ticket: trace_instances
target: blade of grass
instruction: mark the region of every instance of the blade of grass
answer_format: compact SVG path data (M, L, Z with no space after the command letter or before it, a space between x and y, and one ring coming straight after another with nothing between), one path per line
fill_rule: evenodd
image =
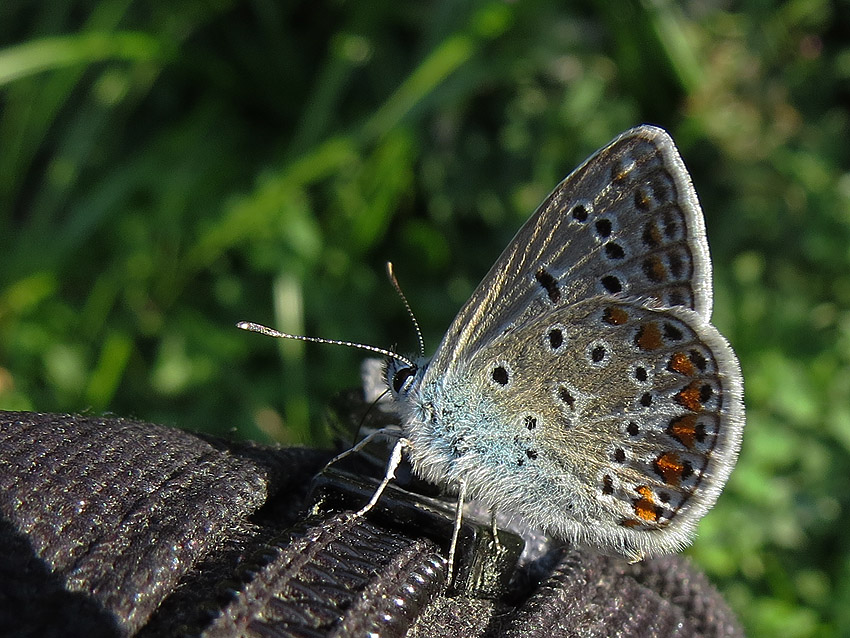
M118 32L114 33L82 33L73 35L42 38L6 48L0 52L0 87L22 78L52 70L110 60L119 60L135 62L164 61L173 56L173 48L167 43L149 34L138 32Z

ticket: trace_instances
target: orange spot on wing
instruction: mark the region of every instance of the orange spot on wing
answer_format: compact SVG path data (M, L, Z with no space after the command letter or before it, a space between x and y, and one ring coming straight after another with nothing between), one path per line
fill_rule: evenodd
M621 325L627 322L629 317L627 312L621 308L613 307L609 307L604 311L603 320L612 325Z
M665 281L667 277L665 266L659 257L654 256L644 261L644 271L647 277L652 281L658 283Z
M689 357L685 354L681 352L677 352L673 354L669 363L669 369L671 370L687 376L693 376L695 372L695 368Z
M640 496L634 503L634 510L636 514L641 520L651 522L657 522L659 517L659 508L655 505L654 498L651 489L647 486L639 486L635 489Z
M666 484L671 485L679 485L682 479L685 467L680 461L678 456L674 453L670 452L666 452L659 456L654 463L655 470L663 479Z
M672 421L668 429L669 434L687 448L692 449L695 443L697 436L697 414L686 414Z
M657 323L651 322L642 326L639 330L636 339L636 343L639 348L643 350L654 350L663 346L662 335Z
M643 238L644 244L652 248L657 247L662 244L663 238L656 224L652 222L648 222L644 229Z
M681 405L693 412L701 412L703 407L700 398L700 389L698 384L695 380L685 388L680 391L675 397L676 401Z

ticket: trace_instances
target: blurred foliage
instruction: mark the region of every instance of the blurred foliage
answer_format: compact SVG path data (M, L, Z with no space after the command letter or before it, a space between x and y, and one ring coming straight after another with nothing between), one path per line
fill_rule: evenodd
M725 2L651 0L507 3L502 1L350 2L72 0L61 2L5 0L0 7L0 408L48 411L106 411L209 432L290 443L320 441L321 408L336 391L358 383L359 351L276 341L234 329L236 320L257 320L289 331L415 350L413 330L384 275L383 263L391 258L433 350L454 314L524 219L567 172L617 133L643 121L671 130L690 169L705 209L716 279L715 322L740 354L746 383L748 422L741 460L719 504L705 520L691 554L722 589L753 637L840 636L850 632L850 301L850 145L847 138L850 91L850 5L847 1Z

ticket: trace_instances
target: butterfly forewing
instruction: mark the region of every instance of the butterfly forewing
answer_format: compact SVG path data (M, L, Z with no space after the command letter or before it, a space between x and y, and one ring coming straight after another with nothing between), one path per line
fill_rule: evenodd
M589 159L561 183L520 230L454 320L431 364L443 373L451 368L457 358L467 357L505 331L555 307L561 307L592 296L607 294L654 300L660 305L689 307L708 319L711 311L711 271L701 212L693 187L676 148L668 134L656 127L642 126L626 132Z

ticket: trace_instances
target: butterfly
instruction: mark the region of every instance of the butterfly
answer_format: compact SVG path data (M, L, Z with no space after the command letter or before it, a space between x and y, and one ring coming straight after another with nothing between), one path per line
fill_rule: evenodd
M415 474L428 481L457 488L461 499L474 498L554 537L633 560L683 549L693 538L698 522L715 503L737 460L744 424L743 385L739 363L730 345L710 322L713 301L711 263L701 209L688 172L671 137L661 128L645 125L626 131L589 158L559 184L522 227L458 313L432 358L413 360L372 347L390 356L385 378L400 420L402 437L394 450L383 483L361 514L374 505L406 449ZM239 326L279 336L292 336L253 324Z

